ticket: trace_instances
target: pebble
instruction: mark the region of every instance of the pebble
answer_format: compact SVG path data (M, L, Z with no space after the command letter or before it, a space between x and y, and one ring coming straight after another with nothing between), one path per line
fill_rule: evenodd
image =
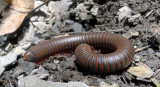
M38 33L43 33L47 32L50 26L48 25L44 22L40 21L41 22L33 22L34 26L38 27L34 29L36 30L35 31Z
M13 76L17 76L16 77L21 74L24 73L28 75L32 72L35 67L35 63L25 61L21 60L19 60L20 66L15 69Z
M51 65L52 69L52 70L56 70L57 68L55 64L53 64Z
M30 18L30 21L34 22L37 21L38 17L39 16L34 16Z
M56 70L57 68L55 64L51 63L48 63L44 64L44 67L48 69Z
M57 22L52 26L51 30L54 32L59 33L59 30L62 23L63 22L59 21Z
M99 78L97 80L98 83L101 83L103 80Z
M72 25L72 27L75 33L76 32L82 32L83 29L81 24L80 24L76 22Z
M113 75L111 75L111 79L115 81L117 80L117 76Z
M40 66L36 73L39 74L49 74L49 71L45 69L43 68L45 67Z
M160 52L156 52L156 56L160 57Z
M130 35L128 34L123 34L122 36L128 39L130 38Z
M148 51L149 54L154 54L156 52L151 48L149 48Z
M89 84L90 82L86 79L88 78L84 79L83 81L85 84Z
M131 16L132 12L132 10L127 6L123 6L125 7L120 8L118 13L119 17L118 15L119 22L120 21L126 17Z
M139 62L141 58L141 56L139 55L135 55L135 59L134 57L135 62Z
M67 12L69 8L69 6L73 3L69 0L62 0L60 1L50 1L48 5L49 10L50 12L54 11L58 13L58 12L62 11L60 12Z
M7 36L5 35L0 35L0 47L4 45L4 42L7 40Z
M94 5L90 11L92 15L96 16L98 13L98 11L99 7Z
M65 20L65 22L69 24L73 24L75 22L71 20Z
M58 82L46 81L42 80L35 76L26 76L26 77L19 79L18 84L19 82L19 86L21 84L25 84L25 86L23 87L92 87L94 86L89 86L82 82L72 82L64 83Z
M144 12L148 10L149 6L147 3L143 3L141 6L141 12Z

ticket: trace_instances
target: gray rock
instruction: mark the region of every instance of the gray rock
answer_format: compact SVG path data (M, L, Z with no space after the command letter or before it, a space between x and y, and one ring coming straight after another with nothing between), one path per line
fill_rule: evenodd
M160 57L160 52L156 52L156 56Z
M47 63L43 65L45 66L44 67L51 70L56 70L57 68L57 66L55 64L51 63Z
M41 66L40 66L36 73L39 74L49 74L49 71L45 69Z
M6 3L2 3L4 2L0 0L1 1L0 4L0 12L2 12L3 11L5 7L6 7L8 6L4 5Z
M98 78L97 81L99 84L104 80Z
M130 35L126 33L127 34L123 34L122 36L128 39L131 37Z
M151 48L149 48L148 51L149 54L152 54L156 52Z
M15 64L15 62L17 58L17 56L23 53L24 51L24 49L20 46L17 47L9 53L7 55L3 56L0 57L0 75L4 72L5 68L10 65ZM5 62L4 63L4 61L5 61Z
M17 68L15 70L13 74L13 76L17 76L16 77L21 74L24 73L28 75L32 72L35 67L35 63L28 62L26 61L20 60L20 66Z
M76 22L71 26L75 33L76 32L82 32L83 29L81 24L80 24Z
M34 28L37 33L44 33L48 31L50 27L49 25L44 22L40 21L41 22L33 22L33 25L37 27L35 28Z
M81 76L83 75L75 71L72 71L68 69L61 74L61 79L66 82L70 81L74 81L81 80L85 77Z
M83 80L84 83L88 85L89 85L90 82L89 82L87 78Z
M111 79L115 81L117 80L117 76L113 75L111 75Z
M52 69L52 70L56 70L57 68L55 64L53 64L51 65Z
M65 20L65 22L69 24L73 24L75 22L71 20Z
M53 25L51 30L55 32L55 33L59 33L59 30L61 25L61 21L56 22L54 25Z
M59 1L50 1L48 5L49 10L50 12L54 12L59 13L60 11L63 12L67 12L69 8L69 6L73 3L69 0L63 0Z
M30 18L30 21L34 22L37 21L38 17L39 16L34 16Z
M0 35L0 47L4 45L4 41L8 40L7 39L7 36L5 35Z
M51 14L49 13L49 9L47 5L42 5L40 8L36 9L36 12L40 10L46 14L47 15ZM45 2L39 1L35 1L35 5L33 6L37 7Z
M159 58L154 57L156 58L148 60L144 63L146 64L151 68L157 67L157 69L160 65L160 61ZM152 70L153 70L153 69L152 68Z
M149 6L147 3L143 3L141 7L141 12L144 12L148 10Z
M81 3L77 6L76 11L76 19L79 20L86 20L88 16L88 13L87 6L84 5L84 3Z
M82 82L74 82L64 83L58 82L46 81L42 80L35 76L26 76L28 77L20 78L18 81L18 83L24 84L24 87L92 87L94 86L89 86Z
M96 16L98 13L98 11L99 7L94 5L91 10L92 15Z
M127 6L123 6L125 7L121 7L119 10L118 15L119 22L120 21L126 17L127 17L131 16L132 12L131 8Z

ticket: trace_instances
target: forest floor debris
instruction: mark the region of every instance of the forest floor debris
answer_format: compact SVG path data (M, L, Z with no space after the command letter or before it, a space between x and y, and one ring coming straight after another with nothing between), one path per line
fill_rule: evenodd
M160 79L160 75L159 71L160 67L160 51L159 46L160 38L160 19L159 21L160 13L160 1L156 0L126 0L111 1L83 0L67 0L51 1L47 3L42 0L35 0L35 7L41 4L45 3L44 5L36 9L25 21L20 28L13 33L5 35L1 35L0 38L0 86L3 87L9 86L18 87L43 87L47 85L50 87L57 85L73 87L77 86L88 87L139 87L145 86L152 87L159 86ZM26 49L38 43L42 43L46 40L50 40L58 37L71 35L77 33L84 33L87 32L110 32L122 35L128 39L133 43L136 53L133 63L129 68L137 67L145 72L150 71L149 75L142 76L145 74L132 74L127 72L128 69L117 72L111 73L104 73L99 74L90 72L85 70L80 67L75 63L76 59L72 51L72 53L66 55L62 53L51 56L48 60L39 65L33 63L27 62L23 60ZM4 7L1 8L1 2L0 5L0 25L2 22ZM139 66L134 64L142 62L146 67Z

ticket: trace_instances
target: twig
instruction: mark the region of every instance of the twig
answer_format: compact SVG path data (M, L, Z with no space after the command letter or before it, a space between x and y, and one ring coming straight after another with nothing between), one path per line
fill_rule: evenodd
M154 11L153 10L149 11L146 15L146 17L150 16L150 14Z
M45 4L49 2L51 0L46 0L45 2L33 9L32 11L34 11Z
M138 48L135 50L136 53L140 51L148 48L150 46L144 46L146 47Z
M125 30L123 29L118 29L114 30L107 30L110 32L121 32Z

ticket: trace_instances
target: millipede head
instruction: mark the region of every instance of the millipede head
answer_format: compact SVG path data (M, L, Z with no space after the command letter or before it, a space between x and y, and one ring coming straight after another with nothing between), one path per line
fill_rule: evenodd
M33 51L29 50L28 49L25 53L24 58L24 60L28 61L33 62L36 60L36 56L35 56Z

